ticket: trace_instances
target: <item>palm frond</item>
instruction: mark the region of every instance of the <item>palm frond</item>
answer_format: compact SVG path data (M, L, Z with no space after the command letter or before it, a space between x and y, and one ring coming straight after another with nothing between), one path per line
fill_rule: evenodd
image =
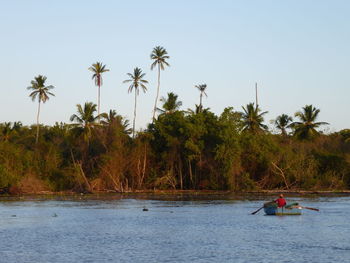
M326 125L329 123L325 122L315 122L320 112L320 110L312 106L314 105L307 105L302 108L302 111L295 112L295 116L299 118L301 122L293 122L291 125L294 130L294 135L300 139L311 139L317 135L319 134L315 128L317 128L322 125Z
M98 86L102 85L103 81L102 77L102 73L110 71L108 70L110 69L106 69L106 65L104 65L100 62L95 62L97 63L92 64L92 66L87 69L91 71L95 74L92 75L92 79L96 80L95 81L95 85Z
M140 84L144 93L147 91L147 87L143 84L142 83Z
M33 78L35 79L31 81L31 86L27 87L28 90L32 90L32 92L28 95L30 96L33 102L37 97L40 103L40 101L46 102L49 98L49 94L51 96L56 96L51 92L48 91L54 88L54 86L50 85L49 86L45 86L46 77L41 75L37 75L39 76Z
M160 46L156 46L152 51L151 55L150 56L151 60L155 60L154 61L151 65L151 70L152 70L158 65L161 70L164 70L165 66L170 66L168 62L166 60L170 58L167 54L168 54L165 48L164 48Z

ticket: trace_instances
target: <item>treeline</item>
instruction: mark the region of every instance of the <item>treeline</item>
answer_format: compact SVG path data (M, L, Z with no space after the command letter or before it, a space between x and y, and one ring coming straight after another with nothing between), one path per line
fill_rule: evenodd
M225 190L240 191L266 189L321 190L350 189L350 129L330 134L322 134L316 129L325 122L316 122L320 111L311 105L306 106L295 114L296 121L284 114L277 117L274 124L279 133L270 132L264 122L264 113L253 103L243 106L241 111L236 111L232 108L226 108L219 116L200 105L193 110L180 110L181 104L176 94L168 93L167 98L162 98L162 107L158 110L158 114L145 130L137 132L133 136L128 121L112 110L108 113L97 114L97 105L90 102L83 105L77 105L77 113L71 116L71 124L57 123L53 126L40 126L40 134L37 125L23 126L19 123L0 123L0 189L5 192L72 191L82 192L109 191L121 192L151 189L168 189Z
M0 192L75 191L79 192L112 191L120 192L151 189L185 189L228 190L237 191L267 189L348 189L350 185L350 130L345 130L332 134L323 134L316 130L327 122L317 122L320 110L311 105L307 105L295 114L296 121L290 116L283 114L277 117L274 123L279 135L270 131L264 121L265 114L258 105L251 103L243 107L241 111L236 111L232 108L227 108L218 116L203 106L202 100L206 93L207 84L195 85L200 93L200 103L192 110L180 110L182 104L175 93L168 93L167 97L159 99L160 89L160 74L168 65L169 56L165 48L158 46L151 51L151 69L157 69L157 91L153 111L152 121L144 131L136 132L135 127L138 95L140 91L146 92L148 83L142 70L137 66L124 82L128 85L128 92L134 92L134 116L131 130L128 121L111 109L109 113L100 113L100 89L103 83L102 75L110 70L100 62L96 62L89 68L98 91L97 104L90 102L77 106L77 112L70 117L71 124L57 123L53 126L42 126L39 121L41 105L54 95L52 85L46 85L47 78L41 74L35 77L28 88L32 101L38 101L36 124L30 127L22 126L20 122L0 124ZM158 108L159 101L163 104Z

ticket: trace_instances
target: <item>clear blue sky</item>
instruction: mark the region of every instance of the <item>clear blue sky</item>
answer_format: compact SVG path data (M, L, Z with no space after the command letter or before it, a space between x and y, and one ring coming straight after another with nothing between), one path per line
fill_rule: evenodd
M328 131L336 131L350 127L349 101L350 95L350 1L330 0L293 0L288 1L268 0L217 1L193 0L160 1L154 0L118 1L62 0L58 1L38 0L0 0L0 48L1 100L0 121L21 121L26 125L35 123L37 104L32 102L26 89L32 79L39 74L47 76L47 84L55 85L55 96L42 106L41 123L52 125L56 121L69 122L69 117L76 112L76 104L91 101L97 103L97 91L88 68L93 62L102 61L111 71L104 74L104 84L101 90L101 111L112 109L131 120L133 115L133 96L127 93L128 86L121 83L136 66L141 67L149 81L147 94L139 93L137 127L144 128L151 119L156 90L156 71L151 71L149 55L156 45L164 46L169 54L171 67L161 73L161 96L166 96L167 92L175 92L183 103L183 109L192 108L199 103L199 93L193 85L206 83L208 97L204 99L204 106L219 114L229 105L240 111L242 105L255 101L254 83L259 82L259 104L263 110L269 111L266 122L283 113L292 115L308 103L321 109L319 121L326 121L330 123Z

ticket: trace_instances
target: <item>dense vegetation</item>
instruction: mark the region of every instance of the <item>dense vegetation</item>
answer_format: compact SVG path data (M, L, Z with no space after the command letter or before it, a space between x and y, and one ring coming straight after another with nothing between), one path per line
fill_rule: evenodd
M270 132L264 121L265 114L258 105L251 103L243 107L241 112L228 107L218 116L203 106L203 95L206 95L206 84L194 86L199 90L200 104L195 106L195 110L181 110L182 104L175 93L169 93L160 99L161 107L157 107L160 83L160 71L170 65L165 61L169 58L165 49L157 46L151 54L152 66L158 68L158 86L152 121L144 131L135 132L136 106L139 89L147 91L145 75L138 67L128 74L129 92L135 91L135 105L132 129L129 128L129 122L112 110L107 113L100 113L100 91L97 105L92 102L77 105L76 113L70 117L71 124L57 123L53 126L39 126L40 103L45 103L52 95L53 86L45 86L46 77L38 76L30 83L30 97L38 102L37 124L29 127L23 126L20 122L0 124L0 192L76 191L81 192L106 191L115 191L120 192L151 189L165 189L226 190L239 191L269 189L279 189L330 190L350 188L350 130L344 130L331 134L320 133L317 128L328 123L318 121L320 111L311 105L307 105L295 114L296 120L285 114L276 117L274 124L279 133ZM102 82L102 73L109 71L98 61L91 68L96 86L100 89Z
M291 123L288 128L281 126L281 134L273 134L265 129L262 114L254 104L247 105L241 113L227 107L221 115L217 116L208 109L202 109L198 106L195 111L180 111L176 95L170 93L167 100L163 100L163 108L157 119L144 131L137 133L133 139L130 135L129 122L112 111L99 117L95 114L97 105L90 103L77 106L77 113L71 116L72 124L57 123L53 126L40 126L40 137L36 144L37 126L25 127L18 123L1 123L0 162L0 187L5 191L11 188L26 191L48 190L53 191L71 190L78 191L130 191L142 189L195 189L232 190L236 191L257 189L345 189L350 187L350 129L328 135L320 134L302 122Z

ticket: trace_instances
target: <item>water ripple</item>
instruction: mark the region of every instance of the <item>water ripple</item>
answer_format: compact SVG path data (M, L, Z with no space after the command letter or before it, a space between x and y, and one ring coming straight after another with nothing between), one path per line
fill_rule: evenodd
M263 201L212 200L166 201L127 199L110 200L52 201L9 202L0 204L0 226L1 244L0 248L1 262L51 262L55 263L80 262L227 262L315 262L319 263L344 262L349 258L350 229L347 222L350 215L350 198L340 197L341 198L299 200L303 205L321 208L320 213L304 210L302 216L281 217L263 216L263 211L255 215L250 213L260 207ZM141 211L147 206L148 212Z

